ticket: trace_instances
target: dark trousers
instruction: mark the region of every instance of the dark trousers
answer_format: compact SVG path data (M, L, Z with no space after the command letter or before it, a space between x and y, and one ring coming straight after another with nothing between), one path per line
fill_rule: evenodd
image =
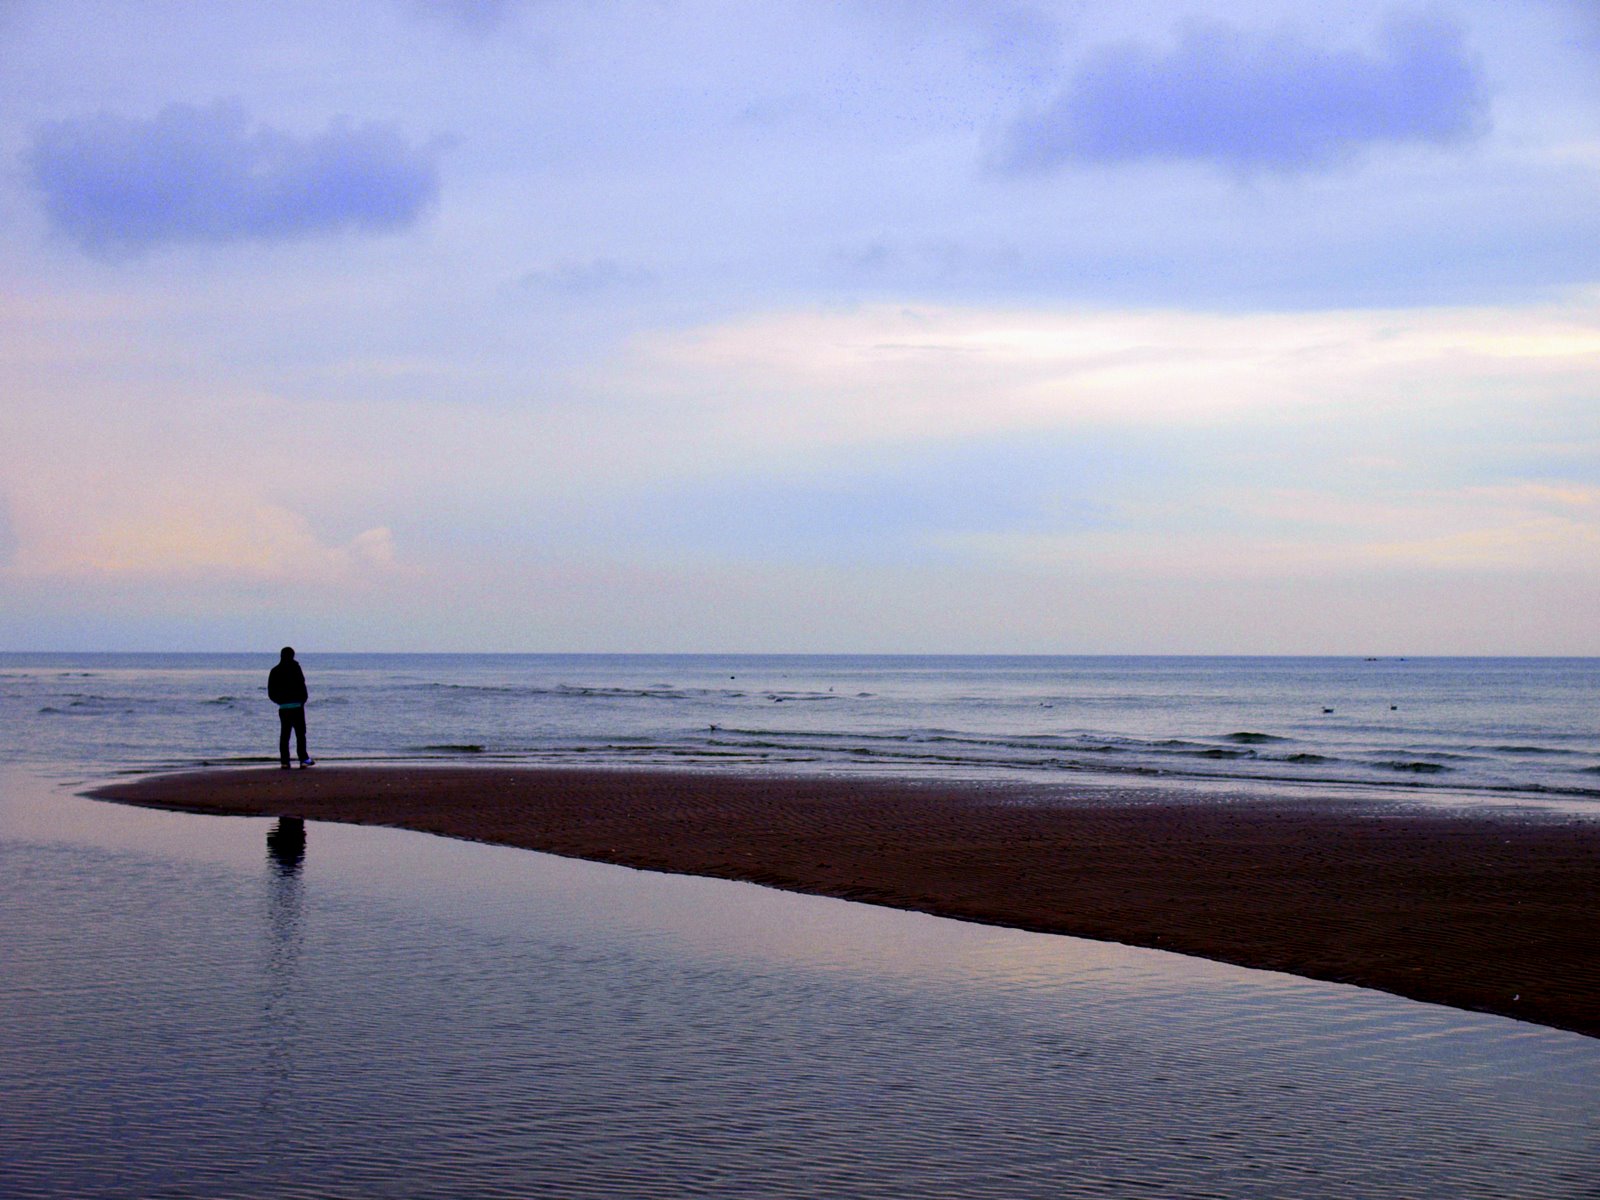
M295 735L299 759L304 762L307 758L305 708L303 706L292 708L280 708L280 733L279 748L282 765L286 766L290 765L289 748L291 729Z

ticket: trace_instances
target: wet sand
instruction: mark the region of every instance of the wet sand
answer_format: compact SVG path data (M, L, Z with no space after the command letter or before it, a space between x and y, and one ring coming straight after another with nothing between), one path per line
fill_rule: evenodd
M1234 799L1150 789L965 784L612 769L407 767L200 770L113 784L88 793L95 798L192 812L276 816L392 826L662 871L714 876L1001 925L1153 947L1369 988L1600 1036L1600 821L1536 812L1432 809L1332 799Z

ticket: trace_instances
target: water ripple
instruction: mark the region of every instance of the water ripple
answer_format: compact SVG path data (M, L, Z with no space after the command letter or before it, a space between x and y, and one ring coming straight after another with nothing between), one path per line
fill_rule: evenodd
M0 1192L7 1196L483 1197L1348 1197L1573 1196L1591 1184L1600 1116L1600 1042L1362 991L1143 951L962 924L721 882L675 879L385 831L313 827L262 845L262 821L204 826L251 842L260 867L241 869L185 858L178 832L168 854L74 844L0 842L0 955L8 966L0 983Z

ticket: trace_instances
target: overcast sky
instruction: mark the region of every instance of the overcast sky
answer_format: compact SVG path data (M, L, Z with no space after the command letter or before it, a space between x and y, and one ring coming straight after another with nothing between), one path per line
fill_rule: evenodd
M470 650L1600 654L1600 8L1586 0L1430 0L1425 5L1297 0L382 0L244 4L0 0L0 649Z

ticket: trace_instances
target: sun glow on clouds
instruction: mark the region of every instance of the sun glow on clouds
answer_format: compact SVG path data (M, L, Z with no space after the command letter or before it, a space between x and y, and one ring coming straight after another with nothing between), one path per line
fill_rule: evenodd
M1044 497L1083 476L1066 448L1128 438L1157 470L1101 473L1089 502L1097 519L1053 529L1037 515L1022 523L942 527L933 507L923 528L903 535L976 572L1021 570L1066 579L1348 580L1398 574L1414 578L1479 571L1593 578L1600 563L1600 489L1568 474L1586 470L1583 445L1600 446L1600 418L1592 401L1600 370L1600 296L1547 306L1228 316L1160 311L1064 312L881 306L848 311L779 313L648 340L638 346L626 387L676 411L701 441L721 442L729 462L824 462L856 447L898 448L1009 434L1062 448L1060 475L1018 457L1017 489Z
M304 516L277 505L225 504L166 505L141 509L137 504L116 515L55 511L26 520L11 569L17 578L204 578L277 583L347 584L394 571L397 566L393 534L387 527L369 528L342 545L329 545L319 539Z
M929 549L973 567L1074 561L1109 571L1312 572L1410 564L1417 569L1593 562L1600 492L1560 458L1537 461L1553 432L1569 447L1600 443L1592 395L1600 370L1600 296L1542 307L1250 315L889 306L779 313L642 338L591 383L589 400L464 411L447 404L279 404L264 396L168 398L160 415L133 408L113 423L93 405L62 404L42 391L4 421L14 577L127 576L391 584L407 571L473 569L534 551L600 564L707 550L672 540L710 530L731 562L742 552L716 511L728 496L772 497L772 519L750 511L740 538L769 558ZM474 568L426 517L475 512ZM834 497L824 537L780 520L791 505L818 505ZM84 477L74 451L99 437L119 446ZM928 504L933 487L978 488L968 504ZM916 473L919 462L955 464L945 484ZM1130 464L1088 467L1108 443ZM77 473L82 484L68 495L50 482ZM1478 447L1487 440L1512 459L1502 466ZM300 503L275 493L300 486L316 489ZM336 499L343 519L312 523ZM408 553L397 557L392 529L403 529ZM470 489L453 471L472 462ZM1006 451L1008 437L1036 451Z
M170 397L166 413L188 436L137 408L115 416L38 393L31 423L0 413L10 549L0 575L18 587L106 597L163 590L221 609L243 594L274 610L308 601L403 646L416 618L441 631L442 645L511 647L559 644L594 648L760 646L775 613L802 647L1136 648L1157 637L1161 648L1295 649L1308 628L1338 647L1342 619L1316 589L1353 606L1404 594L1410 614L1393 649L1469 649L1484 626L1473 597L1501 606L1522 587L1557 589L1569 621L1600 586L1600 487L1586 472L1600 441L1600 307L1592 295L1551 307L1221 316L1178 312L887 307L778 313L641 339L602 376L605 387L558 405L281 404L252 395ZM1222 608L1190 620L1207 587L1244 597L1260 642L1235 631ZM918 631L878 614L911 612L883 589L921 588ZM1094 606L1138 604L1148 633L1133 635ZM1296 625L1273 600L1291 592L1313 607L1315 625ZM1432 643L1420 612L1449 608L1449 641ZM82 447L98 435L119 449L81 467ZM470 488L448 464L472 463ZM963 502L929 503L940 488Z
M1514 376L1521 401L1534 403L1593 380L1600 367L1600 297L1590 296L1572 304L1520 309L1456 309L1229 315L1155 311L1070 312L883 306L846 311L778 313L642 341L630 370L612 381L616 386L697 407L701 418L737 425L744 435L767 441L831 443L933 439L983 432L1130 426L1197 427L1321 407L1335 420L1341 411L1506 390ZM1483 383L1485 363L1494 367L1490 386Z

